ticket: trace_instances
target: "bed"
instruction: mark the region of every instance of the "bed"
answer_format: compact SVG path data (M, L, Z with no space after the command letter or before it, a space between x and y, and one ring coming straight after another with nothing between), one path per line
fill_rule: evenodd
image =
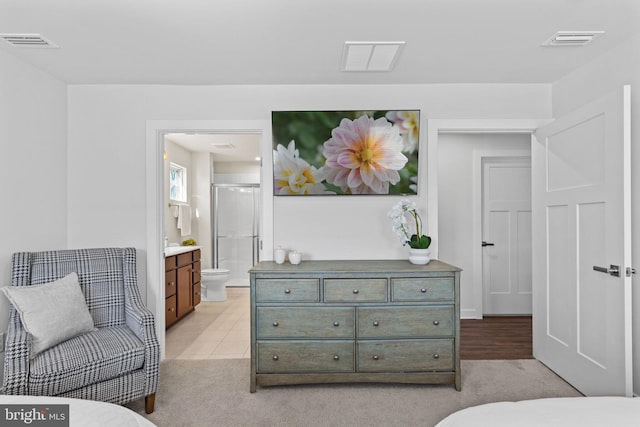
M56 397L38 396L4 395L0 395L0 425L4 425L3 421L8 416L5 411L6 405L19 405L26 412L35 410L37 412L46 409L46 405L69 405L69 427L154 427L155 424L138 414L125 407L109 403L89 400ZM18 408L8 408L12 411L19 412Z
M635 427L640 426L640 398L610 397L569 397L565 398L548 398L510 402L496 402L463 409L450 415L437 424L436 427L537 427L571 426L582 427L598 426Z

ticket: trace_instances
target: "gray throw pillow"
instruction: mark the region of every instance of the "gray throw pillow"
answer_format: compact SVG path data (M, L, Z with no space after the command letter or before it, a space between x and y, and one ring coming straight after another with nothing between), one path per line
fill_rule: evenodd
M1 288L4 293L17 310L26 331L30 334L32 339L30 357L34 357L45 350L73 337L96 329L84 297L80 287L77 274L74 272L62 278L47 284L27 286L10 286Z

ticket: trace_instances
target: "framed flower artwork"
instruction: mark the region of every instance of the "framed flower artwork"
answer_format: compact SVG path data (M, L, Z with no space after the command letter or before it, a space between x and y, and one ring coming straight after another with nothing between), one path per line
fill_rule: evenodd
M385 110L355 111L272 111L274 177L274 195L283 196L319 195L417 195L420 110Z

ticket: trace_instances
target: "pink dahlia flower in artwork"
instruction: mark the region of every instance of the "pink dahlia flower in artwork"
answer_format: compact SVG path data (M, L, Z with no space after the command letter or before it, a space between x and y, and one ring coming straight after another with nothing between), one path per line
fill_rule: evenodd
M401 180L398 170L402 169L408 161L407 157L402 153L403 141L398 128L384 118L374 119L367 116L362 116L354 120L342 119L339 126L332 131L332 137L324 143L324 154L326 162L322 169L328 182L352 194L388 194L390 184L396 184Z
M274 190L275 194L284 195L335 194L332 192L328 191L322 183L324 176L322 172L299 157L299 153L295 146L295 141L291 140L286 149L281 143L276 148L273 153L274 159L274 180L275 186Z
M419 135L419 111L388 111L385 117L394 124L399 127L401 135L403 139L404 147L403 151L407 153L414 153L418 147Z

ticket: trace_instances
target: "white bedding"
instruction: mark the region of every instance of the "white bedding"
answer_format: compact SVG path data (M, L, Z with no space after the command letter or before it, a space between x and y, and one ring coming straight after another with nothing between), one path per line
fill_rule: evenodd
M125 407L109 403L87 400L55 397L35 396L0 395L0 404L32 405L55 404L69 404L69 413L70 427L154 427L155 424L136 413ZM0 426L4 418L4 412L0 416Z
M435 427L538 427L542 426L547 427L561 426L592 427L610 426L621 427L640 427L640 398L610 397L573 397L571 398L551 398L510 402L497 402L466 408L452 414L441 421Z

